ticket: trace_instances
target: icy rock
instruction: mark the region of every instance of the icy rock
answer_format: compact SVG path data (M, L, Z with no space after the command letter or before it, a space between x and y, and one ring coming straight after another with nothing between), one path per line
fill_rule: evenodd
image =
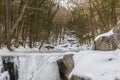
M86 76L82 76L80 77L76 75L72 75L70 79L71 80L93 80L91 78Z
M68 77L71 72L72 71L74 67L73 54L66 54L68 55L64 55L63 58L62 58L57 61L59 68L60 76L62 79L63 80L68 80Z

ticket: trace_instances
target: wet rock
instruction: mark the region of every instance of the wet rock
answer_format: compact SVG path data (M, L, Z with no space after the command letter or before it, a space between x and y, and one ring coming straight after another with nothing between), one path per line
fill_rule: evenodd
M68 55L64 55L63 58L62 58L57 61L59 69L61 79L64 80L68 80L68 77L71 72L72 71L74 67L73 54L66 54Z
M72 75L70 78L70 80L93 80L91 78L86 76L82 76L80 77L76 75Z

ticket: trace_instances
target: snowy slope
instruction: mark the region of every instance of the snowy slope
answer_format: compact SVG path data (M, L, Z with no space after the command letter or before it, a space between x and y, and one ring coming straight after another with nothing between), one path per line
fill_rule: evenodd
M92 80L117 80L117 79L119 80L120 78L120 50L116 50L118 51L109 51L105 52L95 51L82 51L74 55L75 67L72 72L70 76L73 74L75 75L82 76L87 76L92 78Z

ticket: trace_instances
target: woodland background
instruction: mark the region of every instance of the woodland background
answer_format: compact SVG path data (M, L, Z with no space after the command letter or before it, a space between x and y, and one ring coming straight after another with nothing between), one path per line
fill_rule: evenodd
M10 50L12 51L11 47L13 46L17 48L21 45L24 46L27 44L30 48L36 46L36 42L40 42L39 49L43 46L43 43L55 45L61 44L64 40L65 36L68 35L66 36L74 35L79 42L81 44L85 43L90 44L93 39L99 34L106 32L113 28L116 24L119 19L120 21L120 0L67 0L65 4L61 3L63 1L61 0L60 1L54 0L1 0L0 3L0 48L4 45Z

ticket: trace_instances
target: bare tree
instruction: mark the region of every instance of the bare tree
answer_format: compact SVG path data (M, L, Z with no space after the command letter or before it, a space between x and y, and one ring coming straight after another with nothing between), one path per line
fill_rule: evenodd
M5 45L6 44L8 49L11 50L10 47L10 36L9 36L11 29L11 21L10 8L10 0L5 0L6 12L6 18L5 31L6 41Z

